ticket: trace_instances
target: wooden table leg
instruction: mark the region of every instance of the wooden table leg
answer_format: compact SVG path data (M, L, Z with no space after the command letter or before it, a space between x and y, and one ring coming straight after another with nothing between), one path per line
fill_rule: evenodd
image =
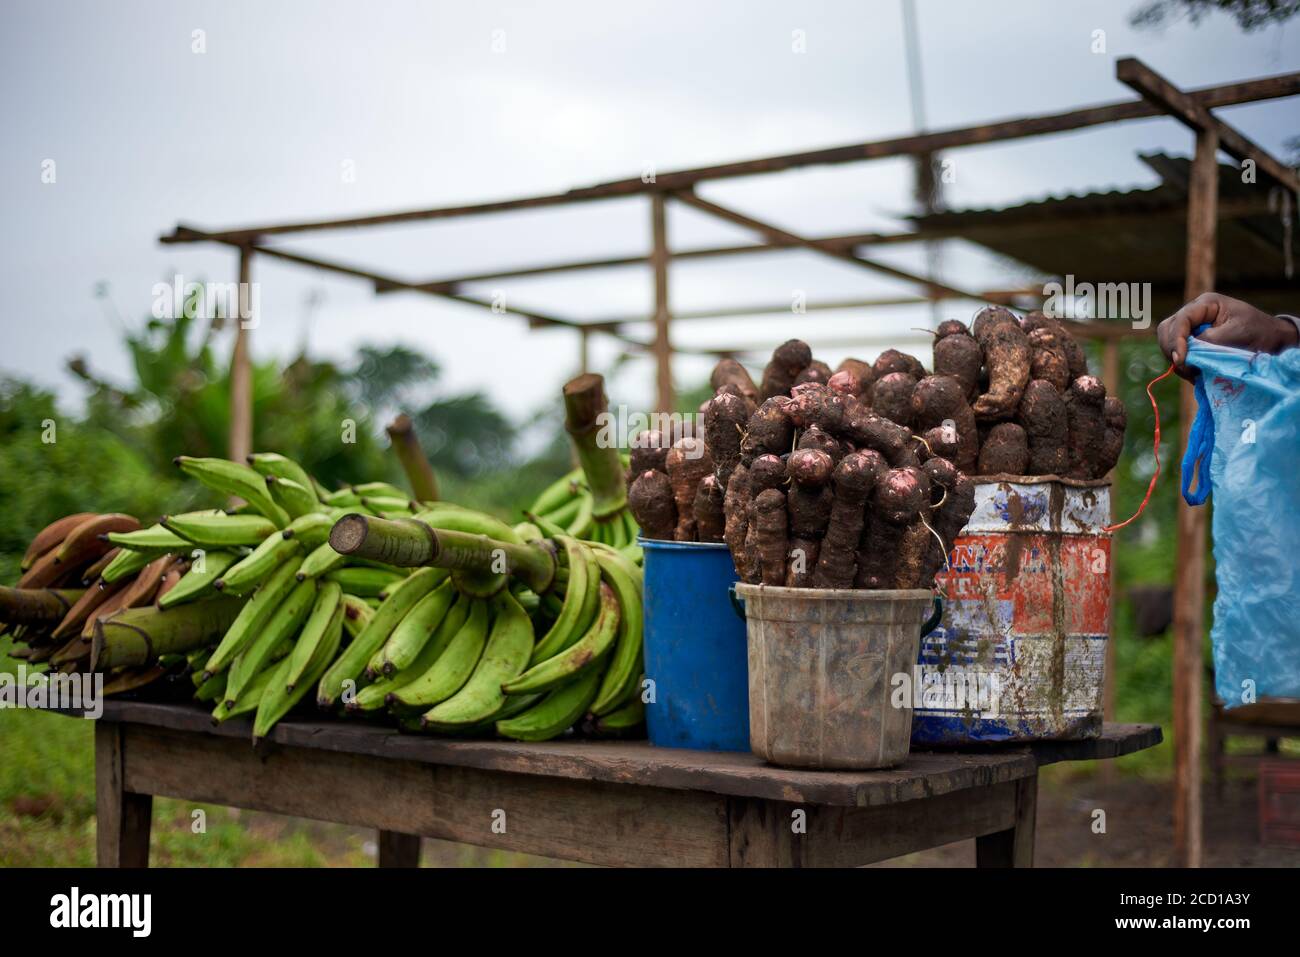
M96 721L95 732L97 862L100 868L148 867L152 804L152 796L126 792L123 787L123 751L120 724Z
M1015 796L1015 827L976 838L976 867L1033 867L1034 834L1036 824L1037 774L1017 781Z
M418 868L419 864L421 837L393 831L378 830L378 866L384 868Z

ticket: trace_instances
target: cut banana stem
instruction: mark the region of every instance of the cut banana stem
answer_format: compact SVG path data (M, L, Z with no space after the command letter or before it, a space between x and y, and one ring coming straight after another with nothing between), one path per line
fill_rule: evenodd
M431 566L493 575L513 573L539 594L548 588L555 571L555 557L541 545L525 545L495 540L486 536L435 528L416 520L391 521L353 514L338 520L330 536L330 544L340 553L378 560L399 566Z
M242 601L231 598L220 598L163 610L151 607L123 610L110 619L96 621L91 658L92 670L102 670L125 665L145 665L161 654L186 652L214 642L227 630L238 614Z
M602 427L608 408L603 377L592 373L585 373L567 382L563 388L566 430L575 449L594 502L593 514L598 517L610 516L626 504L626 489L623 464L616 443L606 436Z
M423 501L436 501L439 497L438 483L433 469L421 446L412 421L408 415L401 413L386 428L394 452L398 458L416 499Z
M83 596L84 590L52 589L25 589L0 586L0 620L13 624L41 625L59 623Z

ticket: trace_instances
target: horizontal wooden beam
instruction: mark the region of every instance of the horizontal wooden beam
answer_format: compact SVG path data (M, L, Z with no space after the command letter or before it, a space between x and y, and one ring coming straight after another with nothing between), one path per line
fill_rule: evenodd
M941 225L929 224L910 232L881 233L875 232L816 237L817 242L841 247L848 252L860 247L900 245L944 239L965 239L979 243L982 236L1002 234L1008 229L1015 229L1019 235L1053 234L1059 231L1064 223L1096 227L1149 226L1152 222L1181 221L1186 219L1186 204L1179 202L1166 207L1127 212L1080 210L1067 216L1044 216L1030 209L1018 216L1002 210L991 212L992 222L966 219ZM570 261L511 268L377 288L379 294L413 289L455 292L466 284L594 269L649 266L649 255L628 256ZM679 261L758 254L802 248L797 243L780 241L670 251L670 260ZM1220 220L1233 219L1271 213L1266 199L1225 202L1220 208Z
M245 242L269 235L404 223L563 205L577 202L646 193L683 190L705 180L751 175L814 166L919 154L1080 129L1108 123L1159 116L1165 111L1142 99L1109 103L1060 113L1040 115L928 133L658 174L651 183L639 178L614 181L560 193L493 202L373 214L357 217L249 226L223 230L200 230L180 224L161 240L165 243L187 243L219 238ZM1188 93L1202 108L1209 109L1300 94L1300 71L1195 90Z
M1211 113L1207 107L1135 58L1121 58L1116 65L1116 75L1120 81L1131 87L1150 103L1197 131L1217 133L1220 149L1242 162L1250 159L1261 172L1294 193L1300 193L1300 180L1295 171L1274 157L1269 152Z
M836 246L803 237L747 215L701 198L689 190L672 193L675 199L718 218L755 231L768 240L779 240L819 252L836 259L903 281L920 284L931 298L944 297L980 300L979 294L970 293L945 284L854 253Z
M673 320L697 320L736 317L763 316L797 316L790 303L748 305L719 307L673 312ZM805 303L801 308L808 312L829 311L929 304L935 300L925 296L901 295L841 300L814 301ZM982 291L978 295L982 301L996 301L1010 305L1021 299L1029 297L1043 298L1042 288L1031 289L997 290ZM626 315L602 320L602 325L616 327L654 321L650 315ZM941 294L940 300L952 298Z
M903 156L911 156L1026 137L1071 131L1116 122L1162 116L1164 111L1141 99L1112 102L1060 113L1046 114L812 151L807 151L656 175L655 183L647 185L639 179L622 180L573 191L570 195L621 195L654 189L679 190L706 180L758 174L804 167ZM1188 93L1207 109L1296 95L1300 93L1300 71L1194 90Z
M369 280L377 286L382 285L391 288L402 288L517 316L526 320L531 328L554 326L577 328L580 323L528 309L502 304L498 307L494 302L459 293L448 293L417 287L396 278L375 273L371 271L301 254L270 246L255 245L250 248L258 254L343 275ZM224 243L229 241L217 239Z
M571 261L513 268L426 281L414 284L421 288L440 289L452 289L460 285L501 279L527 277L580 270L651 265L649 254L628 256ZM798 244L773 242L702 248L669 252L670 260L688 260L780 251L798 248ZM915 242L921 233L861 233L856 234L821 237L817 241L851 249L856 246Z

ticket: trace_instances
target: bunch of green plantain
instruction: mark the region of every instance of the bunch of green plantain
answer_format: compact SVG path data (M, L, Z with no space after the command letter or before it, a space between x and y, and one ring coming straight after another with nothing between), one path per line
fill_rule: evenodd
M531 522L510 528L490 526L495 520L462 510L455 529L431 526L435 538L475 528L484 563L493 550L507 546L546 554L552 570L540 595L529 586L537 581L508 574L495 584L488 579L489 568L480 568L469 587L458 587L456 571L422 566L392 591L318 685L317 702L323 708L339 707L354 714L389 712L407 729L446 734L496 733L516 740L539 741L556 737L589 715L602 731L634 728L642 722L642 580L640 566L609 545L585 542L566 535L545 539ZM456 561L474 563L463 550Z
M178 457L177 467L214 492L243 501L239 506L168 515L146 528L129 516L74 515L53 524L32 543L21 588L0 590L0 622L28 644L24 656L43 667L105 672L106 692L133 691L179 674L218 722L250 715L256 741L313 692L315 704L328 711L387 716L405 729L448 734L496 733L520 740L546 740L589 718L599 732L625 732L641 725L642 630L640 553L633 542L584 541L544 519L511 527L492 516L444 502L413 502L397 487L376 481L327 492L295 462L275 453L256 453L244 464L217 458ZM334 550L329 536L341 519L371 521L375 529L469 544L425 561L394 563ZM500 568L495 555L503 550L513 557Z

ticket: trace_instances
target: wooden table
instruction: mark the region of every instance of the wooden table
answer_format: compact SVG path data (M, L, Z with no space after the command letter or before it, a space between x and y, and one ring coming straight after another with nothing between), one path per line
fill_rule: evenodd
M978 867L1032 865L1038 767L1055 761L1112 758L1157 745L1162 732L1151 725L1107 725L1099 739L967 752L913 753L902 768L867 772L818 772L776 769L747 753L718 753L655 748L644 742L565 741L540 744L439 739L399 733L387 727L343 720L286 720L255 750L244 720L213 728L207 712L188 705L107 701L95 732L98 862L105 867L147 866L153 794L379 829L379 866L416 866L422 836L603 865L650 866L855 866L974 837Z

